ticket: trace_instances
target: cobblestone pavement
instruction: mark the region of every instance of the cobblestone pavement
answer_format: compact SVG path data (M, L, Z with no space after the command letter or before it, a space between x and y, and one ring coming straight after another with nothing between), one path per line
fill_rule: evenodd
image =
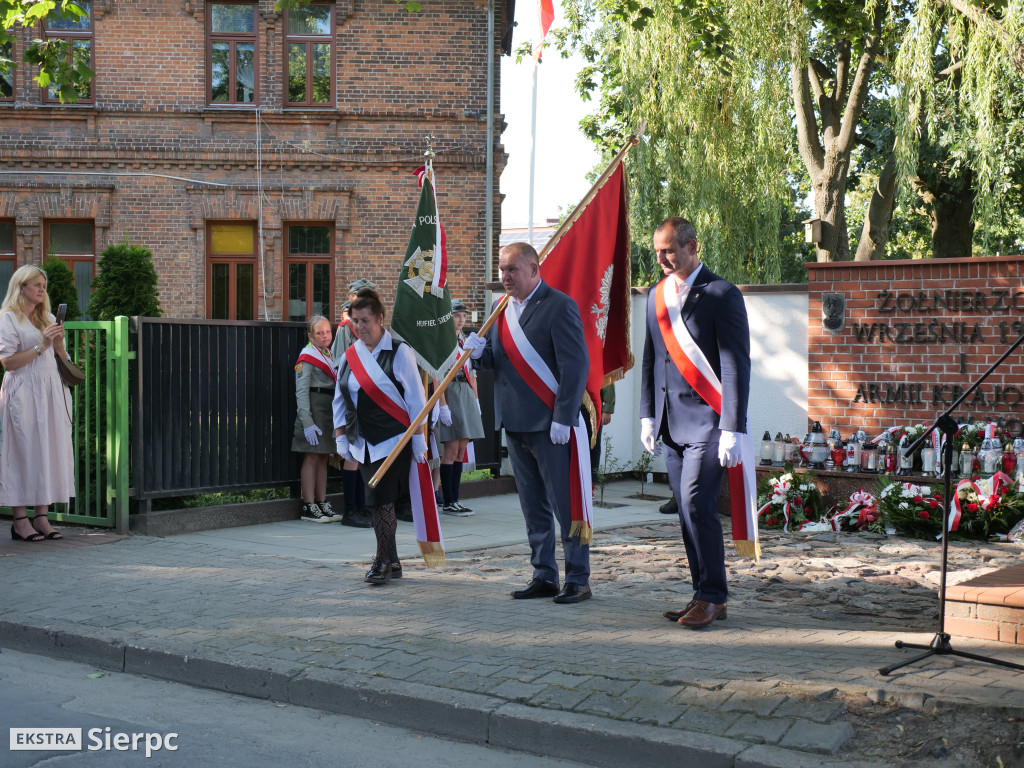
M239 668L284 670L287 677L338 674L376 686L404 685L425 706L450 694L476 695L473 701L526 705L532 718L570 724L575 714L590 722L644 726L638 743L654 745L663 734L698 734L720 765L917 765L920 759L964 768L1023 765L1024 675L986 664L941 657L882 678L877 668L912 655L893 646L896 640L929 643L937 624L938 544L862 534L763 535L764 556L759 564L730 558L730 617L701 632L687 631L661 617L661 612L689 601L688 574L677 525L655 514L652 521L598 533L592 552L594 600L564 607L546 600L512 601L507 593L531 577L525 543L452 552L445 568L430 570L407 558L404 578L382 588L365 585L362 561L327 562L279 553L252 552L190 536L161 539L93 534L105 546L79 546L72 535L64 546L0 548L0 572L9 588L0 593L0 645L78 657L93 655L101 664L106 648L145 648L187 665L189 657L224 661ZM1021 551L1008 545L951 544L951 584L1020 560ZM1024 653L1011 646L954 638L956 648L1023 663ZM150 674L175 678L150 661ZM32 583L49 585L43 594L28 588Z

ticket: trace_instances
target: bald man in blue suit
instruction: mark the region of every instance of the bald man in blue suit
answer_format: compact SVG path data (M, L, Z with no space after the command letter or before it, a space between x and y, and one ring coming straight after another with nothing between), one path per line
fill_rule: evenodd
M503 285L510 298L506 313L515 311L526 339L558 381L553 410L537 396L513 364L503 346L496 322L484 339L472 333L464 345L471 350L475 367L494 369L496 423L504 427L531 548L533 579L524 587L511 593L515 599L553 597L555 603L577 603L589 598L589 546L570 534L571 522L570 483L570 429L577 425L586 385L589 361L579 308L569 296L547 285L540 277L539 256L528 243L512 243L499 251L499 268ZM560 527L565 563L565 583L559 588L558 567L555 557L555 519Z

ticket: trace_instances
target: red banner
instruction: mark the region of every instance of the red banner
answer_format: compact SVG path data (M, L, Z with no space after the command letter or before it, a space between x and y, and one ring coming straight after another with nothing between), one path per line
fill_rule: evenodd
M590 368L586 390L593 407L596 423L600 423L601 409L600 389L605 385L621 378L634 364L629 341L629 294L631 281L628 227L628 197L624 167L620 164L589 203L550 249L542 265L542 277L548 284L572 297L579 307L590 359Z

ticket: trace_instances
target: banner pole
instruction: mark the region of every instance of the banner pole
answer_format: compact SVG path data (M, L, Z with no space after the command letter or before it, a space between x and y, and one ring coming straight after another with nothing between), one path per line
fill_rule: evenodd
M469 359L472 351L467 349L459 357L455 364L441 381L419 414L412 422L368 484L371 488L375 487L394 462L401 451L430 413L438 399ZM638 133L630 136L608 166L581 201L566 218L540 252L538 259L542 262L558 240L565 233L594 197L625 157L629 150L639 142L646 125L645 120ZM497 318L507 305L509 297L506 293L498 302L489 316L477 333L481 336L485 336Z

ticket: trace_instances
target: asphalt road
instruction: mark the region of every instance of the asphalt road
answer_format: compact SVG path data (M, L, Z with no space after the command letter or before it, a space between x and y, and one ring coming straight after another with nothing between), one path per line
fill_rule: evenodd
M207 768L211 766L244 766L248 768L407 768L411 765L457 768L573 768L582 764L446 740L408 730L314 710L102 670L81 664L1 649L0 658L0 763L4 768L98 766L117 768L127 766ZM10 750L10 728L81 728L81 749L73 751ZM127 734L123 750L113 748L118 734ZM132 749L132 734L140 735Z

